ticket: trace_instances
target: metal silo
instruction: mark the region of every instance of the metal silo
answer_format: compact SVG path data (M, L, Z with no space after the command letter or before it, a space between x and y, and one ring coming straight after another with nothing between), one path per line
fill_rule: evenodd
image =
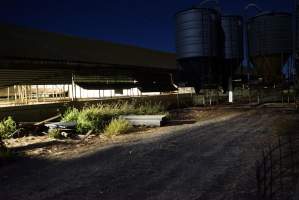
M263 13L249 19L247 26L248 30L248 38L249 56L251 61L255 66L255 70L258 76L262 76L264 84L269 85L280 83L283 77L282 70L283 65L284 65L292 52L292 15L288 13L276 12L270 12L266 13Z
M203 8L194 8L176 13L176 46L177 60L181 68L181 81L183 81L189 86L193 86L198 91L203 88L213 88L217 86L219 81L219 68L220 52L221 48L219 48L220 40L221 19L218 11L208 8Z
M223 84L224 88L227 88L228 78L231 77L239 66L243 59L243 20L241 16L231 15L227 15L229 16L222 16L221 20L221 24L224 37L224 47L223 51L224 61L222 69L223 79Z

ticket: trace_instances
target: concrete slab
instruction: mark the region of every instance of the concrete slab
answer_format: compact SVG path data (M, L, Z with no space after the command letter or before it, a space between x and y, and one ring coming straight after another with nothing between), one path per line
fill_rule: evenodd
M120 118L128 120L132 125L139 126L144 126L157 127L161 126L164 119L165 119L166 115L122 115L124 116L120 116Z

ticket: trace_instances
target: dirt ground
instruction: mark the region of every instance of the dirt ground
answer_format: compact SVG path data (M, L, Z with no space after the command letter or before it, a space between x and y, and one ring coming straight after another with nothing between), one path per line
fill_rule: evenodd
M284 108L233 109L229 108L198 108L178 110L172 113L175 120L165 127L142 130L110 139L103 137L93 137L84 142L72 141L60 141L43 138L20 138L18 142L11 140L6 142L11 148L27 155L14 161L0 169L0 199L30 199L34 200L55 199L202 199L206 200L229 199L243 200L255 199L256 186L255 179L255 161L260 158L261 149L267 144L275 141L274 129L282 119L298 120L299 116L294 112Z

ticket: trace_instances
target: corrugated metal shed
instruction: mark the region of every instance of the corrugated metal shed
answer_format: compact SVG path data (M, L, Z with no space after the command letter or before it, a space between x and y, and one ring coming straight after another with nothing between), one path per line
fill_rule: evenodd
M176 70L176 61L175 54L150 50L148 49L136 47L128 45L123 45L102 41L84 39L70 36L24 28L8 25L0 25L0 59L6 58L33 59L47 60L90 63L97 64L97 63L106 64L144 67L170 69Z
M119 75L125 77L130 80L137 80L147 84L163 80L170 85L169 76L177 71L175 54L151 50L133 46L116 44L108 42L84 39L70 36L7 25L0 25L0 87L18 84L70 84L72 80L72 73L75 77L80 76L85 76L86 81L91 75L103 80L109 79L112 82L119 79Z

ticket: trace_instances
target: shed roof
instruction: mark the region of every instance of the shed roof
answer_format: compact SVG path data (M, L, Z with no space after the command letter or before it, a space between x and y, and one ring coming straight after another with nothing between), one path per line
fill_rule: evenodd
M90 63L94 64L99 63L112 65L144 67L169 69L176 70L176 59L175 54L166 52L156 51L138 47L127 45L117 44L109 42L96 40L87 39L42 31L10 25L0 25L0 59L6 58L28 59L51 60L77 62Z

